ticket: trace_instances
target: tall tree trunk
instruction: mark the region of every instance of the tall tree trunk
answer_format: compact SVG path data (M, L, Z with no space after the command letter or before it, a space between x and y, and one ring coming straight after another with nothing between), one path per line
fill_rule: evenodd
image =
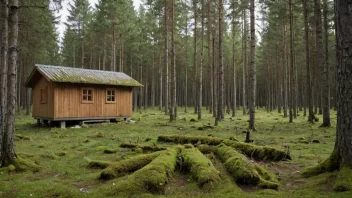
M307 94L306 98L308 109L308 122L313 123L314 117L312 100L313 96L312 90L311 77L310 57L309 38L309 34L308 15L308 9L307 0L302 0L304 11L304 15L305 37L305 44L306 50L305 48L306 54L306 71L307 79L306 77Z
M84 43L85 45L84 41L85 43L84 36L84 31L85 29L84 22L82 22L82 37L81 52L81 68L84 68L85 60L84 62L85 57L84 52L85 54L84 47Z
M198 53L197 50L197 17L198 19L197 10L197 1L192 2L194 3L194 74L193 85L193 89L194 113L196 114L198 111L198 102L197 98L199 97L197 93L197 66L198 68L197 63L198 59L197 58Z
M289 118L289 122L292 123L293 121L293 111L294 95L294 86L295 82L294 75L294 63L293 44L293 9L292 0L289 0L289 4L290 20L290 73L290 81L289 85L290 89L290 101Z
M249 107L249 112L250 118L249 125L249 129L254 131L255 129L255 116L256 96L256 63L255 61L256 51L255 28L255 9L254 0L250 0L250 14L251 44L251 54L250 61L251 59L250 74L250 80Z
M8 67L7 63L8 41L8 9L7 5L9 0L5 0L1 2L1 13L2 21L1 26L2 24L1 31L1 57L0 90L0 167L3 167L3 160L5 155L5 151L4 147L6 143L5 129L6 129L5 125L6 125L7 101L7 71Z
M204 0L201 1L202 5L202 11L201 28L201 54L200 61L199 74L198 81L199 79L198 86L198 120L201 120L202 114L202 99L203 90L202 92L203 74L204 54L204 11L205 9L204 4Z
M186 58L185 69L185 80L184 97L184 113L187 113L188 101L188 11L186 14L186 27L185 25L186 30L185 45L185 54ZM183 3L187 4L187 1L186 1Z
M224 72L223 53L223 9L223 0L219 0L219 44L219 88L219 96L218 109L218 113L217 117L218 121L221 121L224 117L224 83L225 85L224 78Z
M243 77L242 85L243 85L242 90L243 92L242 97L243 103L242 101L243 111L243 115L246 115L247 109L246 104L247 100L246 93L246 82L247 58L247 30L246 25L247 27L246 20L246 7L247 7L246 5L243 11L243 50L242 48L243 54L243 72L242 79Z
M352 24L352 13L351 9L352 5L352 0L335 0L336 28L337 54L337 106L337 129L336 142L335 146L339 151L342 158L343 164L351 166L352 164L352 148L351 144L352 140L352 126L351 122L352 114L352 92L347 90L352 90L352 82L351 78L352 70L352 57L351 53L352 49L352 38L351 34Z
M168 45L169 45L168 40L168 12L167 1L165 1L164 13L165 21L165 69L164 73L165 83L165 92L164 90L165 96L165 115L168 115L169 111L169 86L168 69L169 61L168 59L169 55L168 50L169 52Z
M236 51L235 38L235 22L234 20L235 16L235 12L233 9L232 24L232 59L233 77L233 90L232 109L232 117L235 117L236 113L236 93L237 89L236 84L236 57L235 49Z
M172 0L171 15L171 33L172 39L171 43L172 47L171 46L172 63L171 74L172 78L171 81L171 106L170 111L171 109L170 116L170 122L174 120L176 120L176 64L175 45L175 38L174 34L175 28L174 20L175 16L174 15L175 5L174 0Z
M111 46L112 44L111 60L111 69L109 70L113 71L116 71L116 43L115 28L115 24L113 21L112 28L112 38L113 40ZM121 71L121 66L120 64L119 71L120 73Z
M287 117L288 101L288 91L287 80L288 74L287 76L288 71L287 64L287 55L286 38L286 19L285 21L286 15L286 14L285 10L283 15L284 15L282 19L283 39L283 76L283 101L284 113L284 117Z
M328 73L325 61L324 54L323 36L322 29L322 22L321 5L321 1L319 0L315 0L316 23L316 28L318 55L317 53L318 58L317 59L318 63L317 63L320 68L321 73L320 78L322 100L323 114L323 122L321 126L322 127L329 127L331 126L330 119L329 96L329 90ZM325 50L327 49L325 46Z
M207 9L207 22L208 20L207 27L208 47L208 64L210 88L209 93L210 93L209 98L210 102L209 103L209 113L212 114L213 110L214 102L213 91L213 85L212 68L212 61L211 42L212 44L211 37L211 17L210 19L211 15L210 12L211 12L210 8L211 6L211 2L212 1L208 0Z
M18 52L17 44L18 34L18 0L10 0L9 3L9 47L8 65L7 88L7 110L6 125L5 130L3 134L3 144L1 150L1 158L0 163L3 167L9 164L17 157L15 152L14 137L15 130L16 100L16 72Z
M102 60L103 64L102 62L103 66L103 71L107 70L106 69L106 33L104 33L104 37L103 48L103 62Z

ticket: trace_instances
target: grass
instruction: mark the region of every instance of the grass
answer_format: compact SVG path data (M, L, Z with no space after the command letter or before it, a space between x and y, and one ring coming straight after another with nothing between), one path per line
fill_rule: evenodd
M151 191L162 192L159 197L262 197L351 197L350 185L335 181L343 176L337 172L330 172L308 178L302 177L301 172L309 167L316 165L329 157L333 150L335 139L335 127L327 128L319 128L320 123L310 125L303 116L303 112L299 112L299 116L290 125L287 118L276 112L268 113L261 109L257 110L256 119L256 132L251 133L255 146L265 146L289 152L292 160L273 162L271 160L263 161L254 158L250 160L264 167L279 180L279 190L263 189L259 186L252 186L237 185L220 160L212 159L213 166L220 172L221 179L211 192L202 189L194 178L191 173L183 173L176 170L172 175L164 168L160 175L155 175L163 184L150 190L136 178L141 176L144 168L153 176L153 168L148 167L150 163L137 171L118 178L106 181L99 179L102 170L112 164L141 155L145 155L155 151L141 148L151 148L178 147L173 143L158 142L157 138L161 135L174 136L212 136L226 140L231 138L243 142L246 138L244 132L248 125L248 116L243 116L240 112L235 119L230 119L230 115L225 115L225 120L216 127L203 127L213 125L214 120L210 114L204 112L202 121L197 121L197 116L192 113L184 113L180 107L177 123L168 123L169 118L164 113L157 110L149 109L138 113L134 113L132 118L136 123L108 123L88 126L88 128L69 128L65 129L53 128L39 128L35 126L36 121L29 116L18 115L16 122L16 134L20 134L15 140L16 152L27 162L32 162L34 166L34 171L21 172L11 167L0 168L0 197L115 197L116 189L127 186L131 189L139 189L137 197L150 197L154 196ZM139 145L134 148L120 148L122 143ZM336 112L331 111L332 125L336 126ZM139 184L143 186L129 186L128 181ZM203 143L199 141L192 143L186 147ZM270 185L270 183L262 183L258 185ZM312 143L317 139L321 143ZM193 118L197 122L189 122ZM88 168L89 164L95 168ZM167 166L172 166L173 162Z

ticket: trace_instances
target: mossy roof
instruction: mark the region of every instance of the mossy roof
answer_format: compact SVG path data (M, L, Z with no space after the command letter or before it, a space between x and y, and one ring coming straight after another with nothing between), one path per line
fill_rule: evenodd
M36 77L35 73L38 72L44 76L48 80L52 82L63 83L75 83L90 84L113 85L120 86L139 87L143 85L126 74L121 72L106 71L76 68L69 67L59 66L44 65L36 64L34 69L28 79L26 83L25 83L27 87L31 87L33 81Z

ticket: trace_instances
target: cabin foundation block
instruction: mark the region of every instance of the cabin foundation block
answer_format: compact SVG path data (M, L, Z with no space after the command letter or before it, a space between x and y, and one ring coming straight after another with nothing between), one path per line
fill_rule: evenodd
M66 128L66 121L61 121L60 123L60 127L63 129Z

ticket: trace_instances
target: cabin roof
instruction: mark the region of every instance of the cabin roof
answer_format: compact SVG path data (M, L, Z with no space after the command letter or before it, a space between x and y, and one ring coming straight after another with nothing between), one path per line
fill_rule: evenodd
M60 66L56 66L36 64L32 72L28 78L25 84L26 87L33 87L38 78L38 74L43 75L49 82L66 83L73 83L92 84L111 85L122 86L139 87L143 85L126 74L121 72L117 72L97 70L85 69L68 67Z

